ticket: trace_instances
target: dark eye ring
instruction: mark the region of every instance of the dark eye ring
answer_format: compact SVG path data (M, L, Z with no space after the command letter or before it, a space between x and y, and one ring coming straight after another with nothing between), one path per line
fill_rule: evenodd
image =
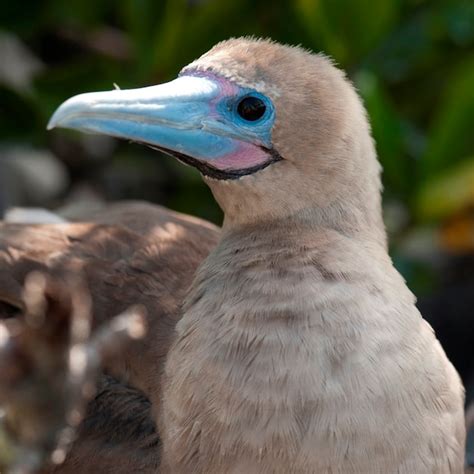
M266 106L265 102L261 99L257 97L253 96L247 96L242 99L239 103L237 107L237 112L244 120L249 121L255 121L261 118L264 114L266 110Z

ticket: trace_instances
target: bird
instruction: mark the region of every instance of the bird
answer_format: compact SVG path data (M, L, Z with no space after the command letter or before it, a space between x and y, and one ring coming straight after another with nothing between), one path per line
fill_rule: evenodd
M346 75L326 56L268 40L243 37L223 41L182 70L175 81L145 88L80 94L64 102L53 115L47 128L59 127L114 136L151 146L199 170L225 215L218 240L195 270L167 345L162 370L149 368L149 387L138 386L151 397L151 411L160 440L160 473L255 473L336 474L375 473L463 473L465 434L462 383L431 329L415 307L415 299L389 257L381 209L381 172L364 105ZM152 327L147 337L159 344L159 336ZM187 241L199 245L201 239L191 237Z
M96 327L139 301L153 317L148 320L150 333L159 339L141 341L139 346L133 346L118 364L124 367L108 367L111 374L120 373L121 377L152 399L154 393L159 393L159 388L153 385L152 373L159 370L168 349L171 333L179 316L179 306L198 266L216 243L219 233L217 227L205 221L176 213L152 204L132 201L107 205L102 209L76 215L77 222L58 223L58 219L53 219L53 223L0 223L0 319L7 319L24 311L23 284L28 274L34 271L52 275L59 279L68 274L85 274L94 309L93 326Z
M0 222L0 321L25 317L24 282L32 272L39 272L62 282L69 275L82 275L89 289L93 310L92 325L96 329L139 301L149 316L147 322L150 338L146 337L137 344L128 346L120 358L112 357L97 382L97 394L90 403L72 448L65 462L58 466L45 466L44 473L108 472L112 473L155 472L160 460L159 440L151 410L158 410L160 402L160 378L153 375L162 371L174 327L179 317L180 304L198 266L217 242L219 234L217 227L205 221L173 212L156 205L132 201L105 205L102 209L81 209L68 221L58 214L32 211L8 213L4 222Z

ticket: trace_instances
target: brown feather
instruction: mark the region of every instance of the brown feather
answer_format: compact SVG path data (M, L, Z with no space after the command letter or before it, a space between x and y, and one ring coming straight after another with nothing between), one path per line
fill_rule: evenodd
M147 308L147 337L128 346L122 358L113 361L106 369L121 381L106 378L97 397L91 404L75 445L64 466L56 468L61 472L90 472L100 466L100 472L146 472L147 466L156 466L159 458L158 436L151 431L154 416L150 416L151 407L157 411L160 405L162 369L174 332L176 322L180 316L180 306L197 267L217 242L219 231L212 224L145 203L130 202L110 205L101 211L75 217L83 222L60 224L22 224L0 223L0 318L4 319L22 313L24 306L22 295L24 280L31 271L37 270L56 278L75 273L85 276L93 302L93 324L95 328L132 305L139 303ZM150 436L155 438L154 446L148 446Z

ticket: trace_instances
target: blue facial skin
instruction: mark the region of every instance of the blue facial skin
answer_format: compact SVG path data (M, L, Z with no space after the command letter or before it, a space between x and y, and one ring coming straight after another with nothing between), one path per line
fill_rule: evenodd
M275 118L275 113L273 105L270 99L258 92L251 89L239 88L239 96L222 99L217 105L216 109L225 121L224 131L230 134L234 129L236 138L256 144L269 149L272 147L271 133ZM249 121L240 116L237 110L238 105L245 97L256 97L263 101L266 107L264 115L255 121Z
M104 134L139 142L194 158L212 166L212 161L238 151L239 143L246 142L268 149L272 148L271 133L275 118L274 106L269 98L254 90L232 86L238 93L232 96L224 95L219 84L211 78L185 75L173 81L162 85L132 90L117 90L79 95L70 99L60 106L51 119L48 128L60 127L69 128L92 133ZM237 108L240 101L247 96L259 97L265 104L266 110L262 117L254 121L247 121L239 115Z

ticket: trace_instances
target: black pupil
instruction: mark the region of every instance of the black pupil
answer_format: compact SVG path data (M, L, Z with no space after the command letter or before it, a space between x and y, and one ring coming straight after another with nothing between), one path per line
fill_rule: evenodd
M241 117L248 121L253 121L257 120L263 116L265 112L266 108L265 103L260 98L249 96L242 99L238 105L238 112Z

